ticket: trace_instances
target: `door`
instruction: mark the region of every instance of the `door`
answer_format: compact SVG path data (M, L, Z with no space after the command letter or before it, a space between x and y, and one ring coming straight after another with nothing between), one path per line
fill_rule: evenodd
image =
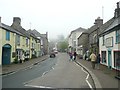
M111 51L108 51L108 67L111 68L112 68L112 60L111 62L112 58L111 55Z
M10 64L11 58L11 46L9 45L4 45L2 49L2 65Z

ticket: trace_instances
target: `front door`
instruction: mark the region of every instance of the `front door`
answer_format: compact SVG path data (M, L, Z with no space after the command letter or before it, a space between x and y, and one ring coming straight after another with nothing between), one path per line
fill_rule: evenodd
M112 51L108 51L108 67L111 68L112 68L112 64L111 59L112 61L111 52Z
M2 49L2 65L10 64L11 58L11 46L9 45L4 45Z

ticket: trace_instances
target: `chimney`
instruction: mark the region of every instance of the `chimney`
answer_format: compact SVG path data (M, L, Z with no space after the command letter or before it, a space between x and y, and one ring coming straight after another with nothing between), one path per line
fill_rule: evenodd
M21 19L18 17L14 17L13 20L13 25L17 26L21 26Z
M98 26L99 26L103 25L103 19L99 19L101 18L99 16L96 20L95 18L95 23L94 24Z
M117 2L117 8L115 10L114 17L116 17L116 18L120 16L120 2Z

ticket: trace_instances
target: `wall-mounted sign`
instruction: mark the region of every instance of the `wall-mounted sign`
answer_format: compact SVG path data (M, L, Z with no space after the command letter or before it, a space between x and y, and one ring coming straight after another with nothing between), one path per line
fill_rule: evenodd
M105 42L105 46L108 47L113 47L113 37L108 37L110 38L106 38Z

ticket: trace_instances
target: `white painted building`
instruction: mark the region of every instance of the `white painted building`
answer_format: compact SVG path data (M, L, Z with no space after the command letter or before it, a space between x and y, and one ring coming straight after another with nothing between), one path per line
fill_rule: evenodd
M120 68L120 24L119 19L120 21L120 14L119 16L117 12L119 11L120 13L120 9L118 6L117 9L115 12L115 16L110 20L106 23L106 26L109 21L109 25L105 30L100 36L99 41L99 52L101 56L102 60L101 58L101 64L103 64L107 66L112 69L113 67L114 69L118 68L118 64ZM105 28L105 23L104 26Z
M68 38L69 50L69 52L76 50L77 54L78 52L77 53L78 43L78 38L82 33L82 32L86 30L86 29L80 27L80 28L77 29L72 31L71 32Z

